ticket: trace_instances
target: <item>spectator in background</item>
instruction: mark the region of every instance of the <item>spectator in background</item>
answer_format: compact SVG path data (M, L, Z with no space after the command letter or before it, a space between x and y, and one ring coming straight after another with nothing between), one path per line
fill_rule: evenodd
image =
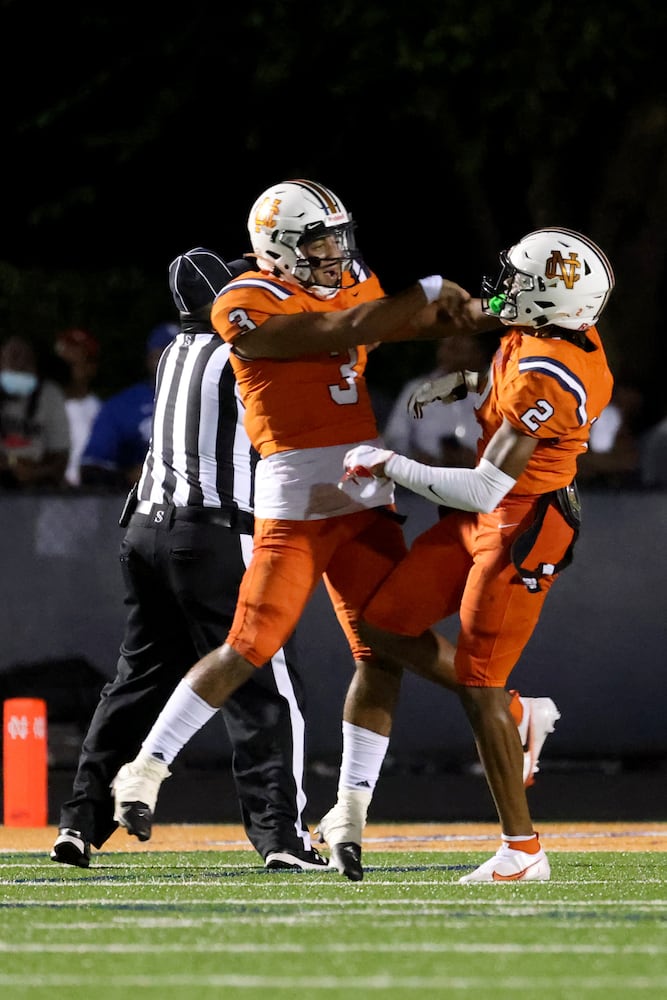
M94 421L102 405L102 399L90 388L98 372L100 345L96 338L87 331L79 328L70 328L59 334L54 342L54 352L63 364L63 386L70 433L70 453L65 478L69 486L80 487L80 459L91 432Z
M637 386L628 382L619 381L615 384L611 400L591 428L588 450L580 455L577 464L577 480L582 485L607 489L630 489L641 487L640 435L638 429L644 405L644 396Z
M440 341L437 347L436 368L429 373L406 383L394 403L383 431L383 437L387 448L425 464L437 466L474 467L476 463L476 447L480 429L474 411L474 406L478 399L473 393L449 405L435 403L424 408L421 419L416 419L408 405L413 392L427 380L433 381L459 369L482 370L486 368L498 345L499 338L496 331L478 334L473 342L468 338L451 337Z
M0 486L5 489L62 486L70 448L70 439L64 394L56 383L42 377L38 369L36 352L30 342L24 338L13 335L0 346Z
M146 342L146 361L147 377L112 396L104 402L98 413L81 459L80 471L82 486L102 487L115 491L123 491L138 481L150 438L154 399L155 379L158 363L163 352L180 330L177 324L169 322L160 324L153 328Z

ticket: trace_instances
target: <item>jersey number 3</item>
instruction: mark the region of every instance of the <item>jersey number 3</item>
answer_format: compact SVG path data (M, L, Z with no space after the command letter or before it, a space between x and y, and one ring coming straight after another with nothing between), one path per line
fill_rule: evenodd
M337 404L342 405L353 404L358 401L358 390L356 385L356 381L358 374L354 367L358 359L358 353L354 347L348 350L349 361L341 364L339 368L344 385L339 384L330 384L328 387L331 398Z

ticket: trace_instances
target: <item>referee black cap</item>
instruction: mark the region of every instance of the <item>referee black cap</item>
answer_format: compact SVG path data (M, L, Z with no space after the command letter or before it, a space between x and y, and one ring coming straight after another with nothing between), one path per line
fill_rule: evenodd
M226 263L217 253L202 247L196 247L175 258L169 266L169 285L176 308L182 313L190 314L213 302L220 290L235 276L253 268L253 264L249 261L241 259Z

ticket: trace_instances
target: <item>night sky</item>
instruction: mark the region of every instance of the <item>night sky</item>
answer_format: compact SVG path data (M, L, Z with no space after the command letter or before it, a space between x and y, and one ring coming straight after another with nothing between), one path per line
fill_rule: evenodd
M147 282L164 287L169 260L194 245L207 245L231 259L250 249L246 226L249 209L260 192L283 179L305 176L333 188L356 220L359 247L389 293L428 273L442 273L477 293L482 275L496 270L499 252L539 225L562 225L587 232L608 251L617 272L617 288L606 316L613 362L634 377L653 382L658 371L653 361L664 323L658 309L667 263L667 182L664 170L667 99L658 69L667 39L665 7L638 0L630 7L615 0L591 0L584 6L537 0L528 13L511 0L418 0L398 12L382 4L342 0L333 8L315 9L295 0L238 6L207 0L173 10L162 5L74 1L37 9L21 0L0 0L0 19L5 57L0 64L3 105L3 203L1 263L46 275L70 271L84 281L123 268L136 268ZM629 324L637 351L625 352Z

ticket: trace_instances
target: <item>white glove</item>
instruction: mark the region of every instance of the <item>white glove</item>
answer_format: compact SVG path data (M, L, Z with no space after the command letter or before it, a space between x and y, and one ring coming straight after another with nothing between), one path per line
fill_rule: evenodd
M358 483L359 479L373 479L377 478L386 481L389 477L382 475L376 477L372 468L384 464L395 452L366 445L359 445L347 452L344 458L344 474L341 480L341 484L349 480Z
M445 404L449 404L466 397L469 391L477 391L478 373L466 370L454 372L440 378L422 383L411 395L407 404L408 411L414 418L419 419L423 417L423 407L429 403L438 400Z

